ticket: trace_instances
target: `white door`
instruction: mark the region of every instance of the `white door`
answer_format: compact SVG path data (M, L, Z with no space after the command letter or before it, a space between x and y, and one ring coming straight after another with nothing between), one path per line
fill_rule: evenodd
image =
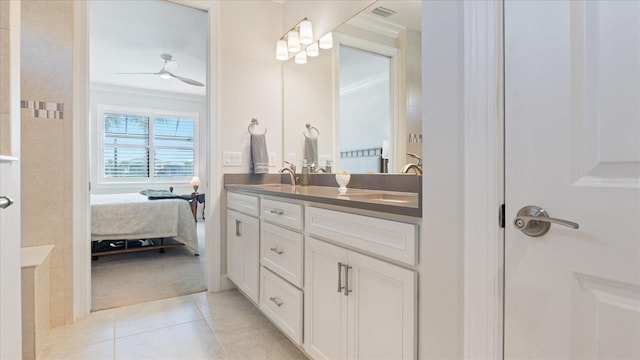
M258 304L259 276L259 223L258 219L229 210L227 212L227 256L228 276L249 298Z
M243 271L243 260L242 251L243 245L240 230L241 221L239 217L241 215L233 211L229 210L227 212L227 265L228 269L227 274L228 278L233 281L236 285L240 287L244 278Z
M505 279L505 358L575 359L598 358L640 359L640 1L505 1L505 177L506 188ZM547 211L550 217L570 220L579 224L579 229L553 224L544 236L530 237L514 227L513 221L519 209L528 205L537 205Z
M350 251L348 255L348 282L349 297L348 304L348 359L415 359L417 354L416 350L417 338L416 324L417 314L416 307L417 295L417 277L415 272L365 255Z
M18 359L22 357L21 334L21 285L20 250L21 246L20 229L20 162L10 155L17 155L20 146L19 99L19 26L20 2L0 1L0 143L0 197L7 196L16 202L12 205L0 211L0 359Z
M306 352L311 355L313 359L345 359L347 355L347 296L343 296L344 283L343 264L347 263L347 250L312 238L307 237L305 247L305 281L304 304L304 344Z

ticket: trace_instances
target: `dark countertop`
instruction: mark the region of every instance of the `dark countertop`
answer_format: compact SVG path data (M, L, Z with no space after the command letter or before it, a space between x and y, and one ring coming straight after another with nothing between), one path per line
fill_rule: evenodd
M275 183L253 184L241 184L225 183L225 190L275 196L279 197L360 209L416 217L422 216L420 195L416 192L406 192L350 188L344 193L340 193L337 186L292 186L288 184Z

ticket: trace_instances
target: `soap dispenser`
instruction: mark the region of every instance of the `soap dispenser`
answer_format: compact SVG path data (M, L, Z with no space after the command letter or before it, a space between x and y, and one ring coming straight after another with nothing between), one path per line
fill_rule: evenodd
M301 184L302 186L306 186L309 185L309 180L310 166L307 161L307 159L303 159L302 173Z

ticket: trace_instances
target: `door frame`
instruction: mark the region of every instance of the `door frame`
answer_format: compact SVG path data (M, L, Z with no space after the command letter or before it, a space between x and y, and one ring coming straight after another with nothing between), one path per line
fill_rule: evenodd
M464 217L465 221L464 240L464 358L503 359L504 255L504 229L499 226L500 205L504 203L504 91L503 0L483 2L464 2L464 60L465 92L464 112L465 178Z
M73 239L73 317L74 321L87 316L91 309L91 266L90 247L87 240L90 236L89 165L90 143L88 115L90 107L89 98L89 13L88 2L76 0L74 14L73 73L73 225L72 233ZM208 65L207 107L208 121L208 143L201 147L209 154L207 160L209 181L207 199L210 204L205 215L205 282L209 292L221 291L221 250L220 228L220 199L222 186L221 147L220 107L220 87L218 79L220 72L219 40L220 28L220 2L213 0L169 0L179 4L206 11L209 25L208 42Z

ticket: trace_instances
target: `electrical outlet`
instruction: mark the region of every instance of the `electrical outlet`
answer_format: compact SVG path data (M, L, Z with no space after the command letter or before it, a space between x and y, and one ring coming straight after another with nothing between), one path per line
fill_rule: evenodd
M240 152L225 152L227 151L223 152L223 166L241 166L241 157L242 153Z
M276 158L277 154L275 153L269 153L269 167L275 167L277 166L276 162Z

